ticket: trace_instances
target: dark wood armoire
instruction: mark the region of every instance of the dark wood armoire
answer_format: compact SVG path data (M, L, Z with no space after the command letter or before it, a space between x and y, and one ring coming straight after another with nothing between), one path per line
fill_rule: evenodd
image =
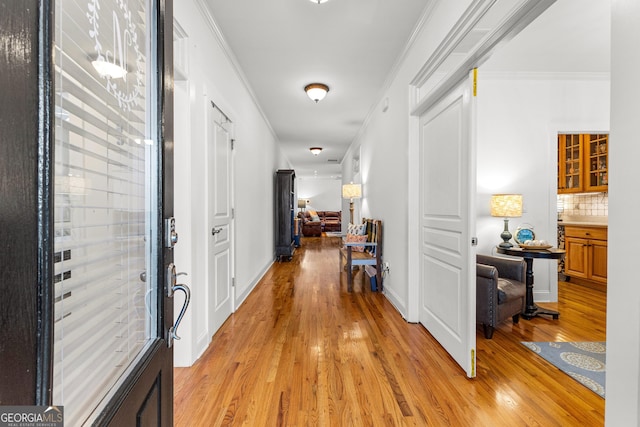
M295 248L294 234L295 212L297 207L295 189L295 171L290 169L281 169L276 172L275 183L275 241L276 257L280 260L292 258Z

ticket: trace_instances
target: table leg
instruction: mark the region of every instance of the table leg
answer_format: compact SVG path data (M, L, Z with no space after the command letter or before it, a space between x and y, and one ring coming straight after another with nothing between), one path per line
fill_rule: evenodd
M533 270L533 258L528 258L524 258L526 265L526 302L525 311L522 315L522 317L528 320L540 315L550 315L554 319L559 319L559 312L545 309L539 307L534 303L533 292L534 277Z

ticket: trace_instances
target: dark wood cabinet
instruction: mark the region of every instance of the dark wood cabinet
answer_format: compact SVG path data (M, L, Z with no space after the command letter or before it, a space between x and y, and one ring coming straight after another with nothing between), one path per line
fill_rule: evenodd
M284 259L291 259L295 250L294 231L296 202L295 191L295 171L290 169L281 169L276 172L275 185L275 241L276 257L281 260Z

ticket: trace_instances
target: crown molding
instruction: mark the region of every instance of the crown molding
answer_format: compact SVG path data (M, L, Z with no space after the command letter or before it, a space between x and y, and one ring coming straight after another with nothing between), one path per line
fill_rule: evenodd
M429 20L435 7L439 0L429 0L429 3L424 8L420 18L414 27L403 49L396 59L379 91L375 101L365 117L362 125L352 140L349 148L345 153L343 160L346 155L350 153L352 145L356 144L362 136L378 107L384 98L386 93L397 76L411 49Z
M236 57L210 11L204 0L194 0L196 5L200 10L205 20L226 57L229 61L238 77L247 91L255 106L258 110L276 143L280 140L278 137L260 104L246 76L242 70ZM285 158L286 162L290 164L283 152L279 153Z
M414 116L420 116L449 92L454 87L468 77L469 71L482 65L500 45L507 42L517 34L557 0L524 0L515 8L509 11L496 26L482 39L480 43L467 53L465 58L426 94L420 94L420 89L438 69L464 38L475 26L494 4L496 0L475 0L458 22L410 83L413 92L414 100L417 104L412 107L410 114Z

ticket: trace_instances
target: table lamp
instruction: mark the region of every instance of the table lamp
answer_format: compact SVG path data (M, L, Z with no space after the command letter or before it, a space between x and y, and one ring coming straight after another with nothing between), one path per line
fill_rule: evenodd
M500 236L504 242L499 243L499 247L508 248L512 247L513 245L510 241L513 235L509 232L508 225L509 217L518 217L522 216L522 195L518 194L496 194L491 196L491 216L504 218L504 229Z
M361 184L349 183L351 184L344 184L342 187L342 195L343 199L350 199L350 223L353 224L353 220L354 206L353 199L358 199L362 197Z

